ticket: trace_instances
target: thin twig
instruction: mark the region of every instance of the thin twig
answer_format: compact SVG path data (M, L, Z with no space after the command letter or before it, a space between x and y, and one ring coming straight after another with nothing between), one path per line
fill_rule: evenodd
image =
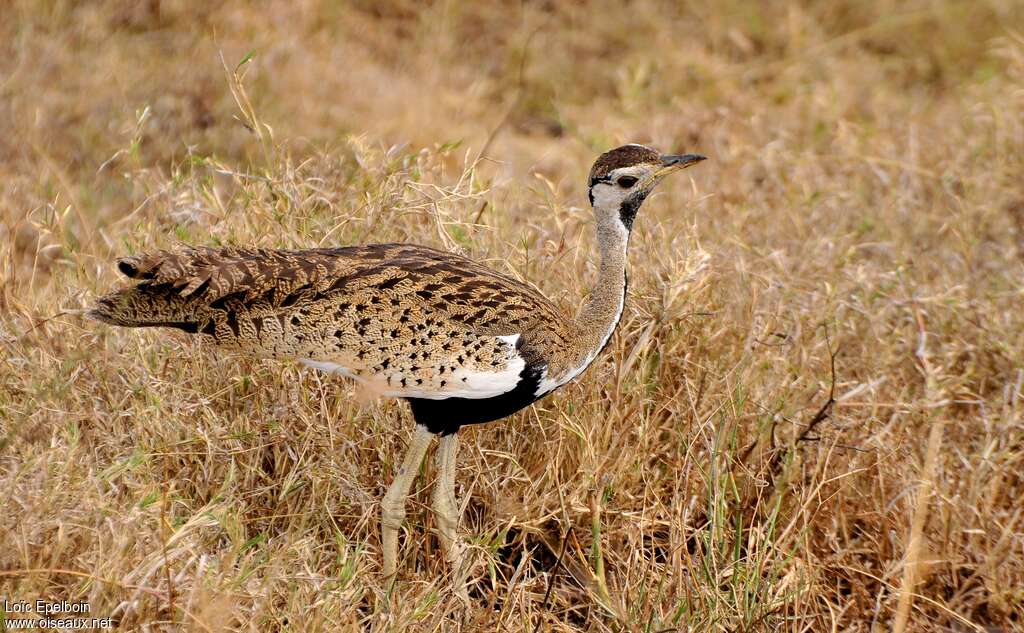
M812 418L803 431L798 437L796 442L805 441L813 429L819 424L830 416L831 410L835 402L836 368L835 360L839 350L838 346L832 351L827 326L825 332L826 344L830 352L830 360L831 382L829 396L827 400Z
M555 564L549 572L547 586L542 603L542 612L546 611L551 593L553 588L553 583L554 577L558 570L562 565L562 559L565 552L567 541L567 530L563 530L560 536L561 544L557 555ZM537 633L541 624L542 618L539 618L532 633Z

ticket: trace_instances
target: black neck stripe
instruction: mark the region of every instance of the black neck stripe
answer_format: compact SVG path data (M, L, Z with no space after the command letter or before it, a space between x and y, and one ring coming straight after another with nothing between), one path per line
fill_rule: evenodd
M620 219L623 224L628 230L632 229L633 223L640 207L649 193L649 190L640 190L628 196L622 201L619 211Z

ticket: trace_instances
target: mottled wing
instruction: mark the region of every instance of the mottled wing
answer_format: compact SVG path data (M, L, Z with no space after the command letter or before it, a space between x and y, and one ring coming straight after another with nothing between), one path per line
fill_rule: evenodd
M466 258L420 246L405 244L383 244L299 251L207 248L142 255L118 261L120 271L141 282L133 288L101 298L94 316L117 324L170 326L210 336L215 342L263 356L299 359L315 367L353 377L385 395L435 399L452 397L489 398L514 389L525 366L539 364L538 350L560 345L565 337L558 329L566 320L536 289Z

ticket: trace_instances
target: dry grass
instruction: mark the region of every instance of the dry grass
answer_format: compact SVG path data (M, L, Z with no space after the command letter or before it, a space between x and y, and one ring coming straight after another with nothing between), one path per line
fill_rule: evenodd
M0 597L86 600L127 629L256 630L761 631L1009 631L1024 628L1024 13L1016 2L819 2L760 8L735 0L475 4L267 2L202 9L180 2L14 0L0 21L0 428ZM427 512L431 465L409 516L402 581L389 597L380 578L378 503L412 425L403 404L362 399L349 384L289 365L210 354L182 336L110 329L66 314L115 282L112 257L181 242L296 246L405 239L460 250L537 283L569 312L595 275L584 175L597 151L626 140L709 154L713 159L662 187L637 220L627 314L608 352L580 381L506 422L465 430L458 481L476 568L475 609L465 613L451 596ZM231 66L255 51L240 70L252 105L238 106L218 52ZM835 350L835 404L807 431L832 386L829 350ZM484 161L473 161L495 131Z

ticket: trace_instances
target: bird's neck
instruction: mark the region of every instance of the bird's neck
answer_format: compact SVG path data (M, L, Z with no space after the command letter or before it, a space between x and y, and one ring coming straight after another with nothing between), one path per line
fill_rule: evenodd
M579 356L592 361L608 342L622 315L627 281L626 277L627 249L629 233L613 214L598 214L597 235L601 259L597 284L586 301L576 320L579 345Z

